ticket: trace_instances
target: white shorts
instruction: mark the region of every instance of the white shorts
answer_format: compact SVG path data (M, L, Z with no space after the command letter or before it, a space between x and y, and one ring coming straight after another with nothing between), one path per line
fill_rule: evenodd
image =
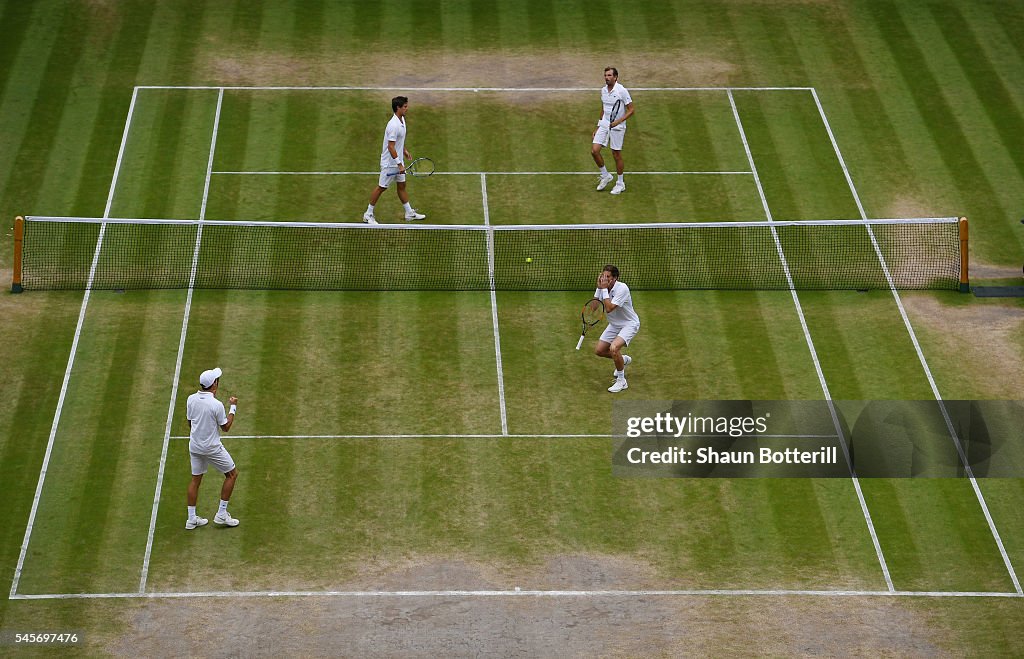
M600 341L611 344L617 337L622 338L627 346L635 336L639 330L640 324L616 325L609 324L600 336Z
M222 444L213 454L198 454L190 452L192 475L201 475L205 474L209 465L211 465L221 473L226 474L235 469L235 464L225 447Z
M624 135L626 131L625 125L620 125L612 129L608 128L608 124L604 121L600 121L592 143L607 147L610 143L611 150L621 151L623 146Z
M387 168L382 168L378 183L379 187L387 189L391 182L396 180L402 184L406 181L406 173L398 173L398 167L389 167Z

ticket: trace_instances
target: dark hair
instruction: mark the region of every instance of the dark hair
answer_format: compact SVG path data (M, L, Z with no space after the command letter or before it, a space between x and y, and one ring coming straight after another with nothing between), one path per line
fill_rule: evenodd
M616 78L620 75L615 67L605 67L604 72L612 71Z
M397 96L392 99L391 103L393 112L396 112L398 108L408 103L408 98L404 96Z
M618 268L614 265L609 264L604 267L603 271L610 273L613 278L618 279L620 274Z

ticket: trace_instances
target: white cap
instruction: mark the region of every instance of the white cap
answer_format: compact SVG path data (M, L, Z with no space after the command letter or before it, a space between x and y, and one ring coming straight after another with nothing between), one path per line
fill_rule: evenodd
M201 386L206 389L213 385L216 380L221 377L223 371L219 368L213 368L215 369L203 371L199 379Z

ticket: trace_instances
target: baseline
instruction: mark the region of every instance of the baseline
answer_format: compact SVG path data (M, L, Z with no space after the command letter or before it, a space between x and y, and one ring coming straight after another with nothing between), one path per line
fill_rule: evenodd
M911 597L936 598L998 598L1017 599L1024 598L1022 594L1015 592L983 591L933 591L807 590L698 589L682 590L524 590L518 588L511 590L423 590L389 591L220 591L125 593L64 593L17 595L10 599L31 600L103 599L175 599L226 598L331 597L360 598L421 597L534 597L572 598L589 597L713 597L757 596L778 597Z

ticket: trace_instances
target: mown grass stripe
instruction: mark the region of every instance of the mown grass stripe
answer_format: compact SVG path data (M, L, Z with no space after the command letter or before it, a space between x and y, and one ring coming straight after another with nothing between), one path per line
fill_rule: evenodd
M969 202L974 217L983 223L992 242L986 241L995 260L1005 261L1011 258L1006 246L1011 245L1014 252L1019 242L1009 223L1001 221L995 222L993 218L1002 218L1002 211L998 206L998 193L979 162L958 118L950 106L942 86L932 72L916 36L911 31L899 8L893 2L879 2L870 6L869 11L873 14L878 30L890 52L918 113L921 117L940 158L951 175L950 180L962 199Z
M48 163L47 156L52 152L63 115L68 110L71 88L64 83L84 49L87 40L88 24L81 15L81 6L67 5L56 30L55 43L42 70L39 90L32 100L29 112L31 120L25 131L33 136L33 140L23 142L13 155L10 177L4 186L6 190L28 191L43 177ZM31 203L27 194L21 203ZM36 195L30 195L33 202Z

